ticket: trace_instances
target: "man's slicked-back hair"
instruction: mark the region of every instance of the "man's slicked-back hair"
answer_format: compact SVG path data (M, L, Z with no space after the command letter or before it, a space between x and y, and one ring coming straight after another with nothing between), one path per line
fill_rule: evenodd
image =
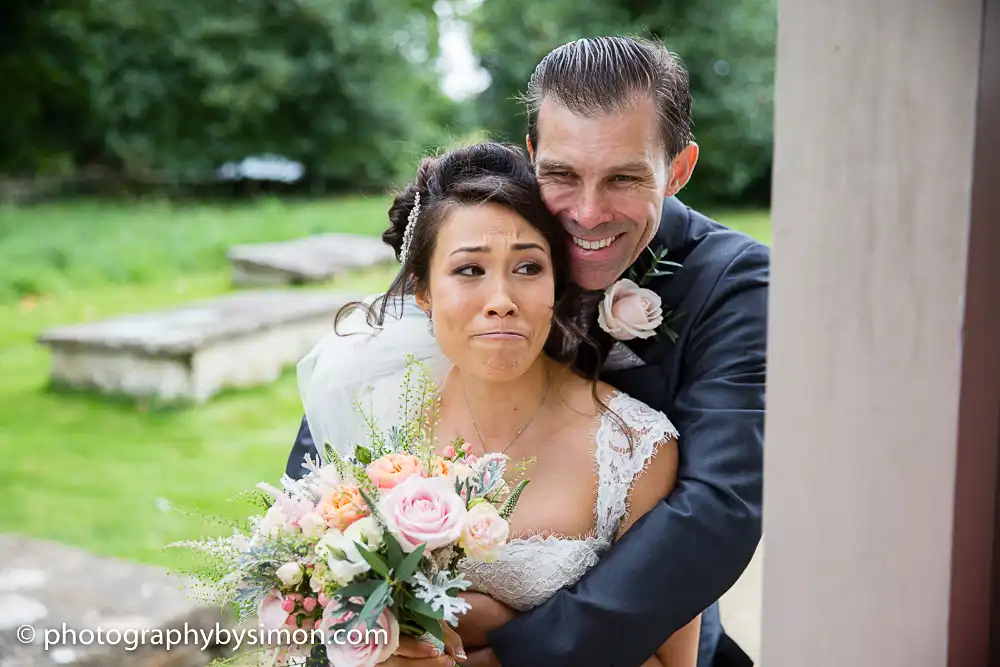
M533 144L538 147L538 113L543 101L548 98L579 116L591 117L620 111L643 99L653 99L660 118L662 140L668 160L679 154L692 139L691 98L688 72L678 57L660 44L644 38L625 36L602 36L576 40L554 49L538 64L521 99L527 108L528 134Z

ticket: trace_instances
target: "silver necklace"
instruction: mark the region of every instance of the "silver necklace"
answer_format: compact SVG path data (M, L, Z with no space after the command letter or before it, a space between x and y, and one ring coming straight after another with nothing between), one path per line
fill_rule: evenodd
M548 373L546 379L546 390L534 413L525 425L520 428L508 444L500 453L504 455L507 451L534 420L548 395L551 383ZM464 381L462 387L468 413L473 426L484 452L485 452L485 441L480 433L473 413L470 405Z

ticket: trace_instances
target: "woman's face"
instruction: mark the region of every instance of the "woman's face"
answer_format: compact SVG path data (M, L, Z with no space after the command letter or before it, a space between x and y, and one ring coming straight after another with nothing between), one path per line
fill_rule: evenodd
M440 226L429 268L428 289L417 295L419 306L432 317L434 334L443 353L462 371L489 381L504 381L520 377L539 359L552 325L555 284L550 249L542 234L516 213L500 205L487 203L478 205L455 205Z

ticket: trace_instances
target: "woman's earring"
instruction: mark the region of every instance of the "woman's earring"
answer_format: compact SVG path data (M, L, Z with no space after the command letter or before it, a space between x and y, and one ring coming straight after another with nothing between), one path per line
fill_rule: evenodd
M432 316L430 312L429 311L427 315L428 319L428 328L429 332L433 335L434 332Z

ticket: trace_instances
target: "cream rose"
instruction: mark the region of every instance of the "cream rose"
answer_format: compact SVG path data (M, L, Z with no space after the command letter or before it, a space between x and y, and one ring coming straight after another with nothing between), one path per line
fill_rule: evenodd
M315 548L316 554L325 561L326 568L325 579L331 580L343 586L351 582L359 575L369 570L370 565L356 548L355 541L339 531L331 530L320 539Z
M324 535L328 528L324 517L315 512L309 512L298 521L298 525L305 537L312 539L319 539Z
M598 322L602 329L618 340L627 340L635 338L648 338L654 336L662 321L662 304L659 295L649 289L641 288L631 280L623 279L618 281L605 291L605 295L598 308Z
M509 523L501 517L493 505L487 502L481 502L476 504L468 511L458 544L471 558L486 562L495 561L499 556L501 546L506 543L509 533Z
M354 542L363 545L370 551L375 551L381 546L383 539L383 534L376 520L370 516L360 519L352 524L344 532L345 536Z
M433 477L427 478L412 476L381 497L380 504L381 515L385 518L389 530L396 538L404 552L410 553L420 545L425 543L427 552L451 544L459 539L467 511L463 499L455 492L453 481L446 477Z
M304 572L300 564L296 562L288 562L277 569L275 574L282 583L288 587L295 586L302 582Z
M277 539L281 536L288 536L296 532L288 516L280 505L274 504L266 512L259 526L259 534L266 538Z

